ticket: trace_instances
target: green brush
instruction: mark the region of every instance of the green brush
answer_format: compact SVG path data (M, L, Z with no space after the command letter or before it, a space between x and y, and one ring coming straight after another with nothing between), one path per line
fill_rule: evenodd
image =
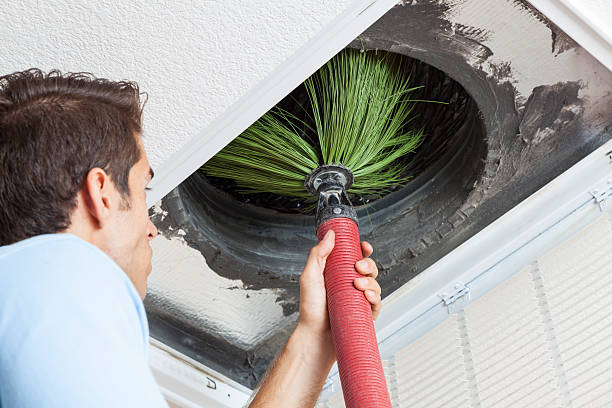
M405 156L415 151L424 138L423 129L407 129L407 124L415 117L410 115L414 105L408 94L420 87L410 87L406 64L397 56L390 54L378 55L373 52L363 52L345 49L304 82L312 110L307 112L314 126L309 125L294 115L279 108L274 108L265 114L202 167L206 174L234 180L243 193L267 192L312 201L313 197L305 190L304 181L306 176L321 165L339 163L351 170L354 176L353 186L348 190L348 195L383 195L393 186L404 184L409 180L402 173L406 165Z
M393 186L407 182L403 172L406 165L405 156L415 151L423 139L423 129L412 130L407 127L414 104L408 96L415 88L410 87L401 59L395 56L347 50L341 52L304 83L311 107L306 122L279 108L272 109L203 166L203 170L209 175L233 179L246 192L267 192L309 200L317 197L316 231L320 240L330 228L335 234L335 246L326 261L324 274L330 324L346 406L350 408L364 407L391 408L375 334L369 301L353 285L354 279L360 276L355 269L355 263L362 257L356 213L347 194L383 194Z

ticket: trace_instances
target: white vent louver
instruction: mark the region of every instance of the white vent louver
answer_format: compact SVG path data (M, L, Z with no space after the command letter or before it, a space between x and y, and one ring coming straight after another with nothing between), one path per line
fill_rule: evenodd
M612 224L609 213L603 213L597 220L532 263L527 265L506 281L462 310L450 315L448 319L395 354L393 358L384 363L394 407L603 407L612 406L612 296ZM340 390L318 407L344 407Z
M559 357L566 383L567 391L573 407L597 407L612 406L612 298L610 294L612 290L612 225L609 215L605 215L575 236L547 254L538 261L538 274L540 278L541 289L545 295L550 316L550 323Z

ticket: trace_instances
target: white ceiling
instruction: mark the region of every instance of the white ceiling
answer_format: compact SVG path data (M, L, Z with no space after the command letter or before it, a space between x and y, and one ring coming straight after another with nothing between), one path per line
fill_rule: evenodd
M209 0L170 2L142 0L119 1L107 0L84 0L73 2L64 0L40 1L4 0L0 12L0 75L35 67L47 70L56 68L65 71L87 71L103 77L134 80L149 94L144 120L145 145L153 167L157 168L190 139L196 137L208 137L201 132L214 120L352 4L354 0L304 0L297 2L289 0Z

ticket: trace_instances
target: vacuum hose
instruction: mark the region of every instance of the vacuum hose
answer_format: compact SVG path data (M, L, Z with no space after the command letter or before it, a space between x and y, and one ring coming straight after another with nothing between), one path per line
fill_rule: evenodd
M362 258L357 219L356 214L345 192L352 183L352 173L346 168L340 165L326 165L314 170L307 178L305 184L308 190L319 195L317 211L317 236L320 241L331 228L335 233L335 246L327 259L324 274L329 318L346 408L355 408L390 408L391 404L383 371L375 333L370 304L362 292L354 287L354 279L361 276L355 269L355 263Z

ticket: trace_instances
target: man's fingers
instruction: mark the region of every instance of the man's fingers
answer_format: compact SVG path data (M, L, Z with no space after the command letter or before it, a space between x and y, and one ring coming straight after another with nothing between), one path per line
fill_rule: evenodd
M327 258L331 252L334 246L335 239L335 235L333 230L329 230L318 244L311 249L304 271L305 272L310 272L314 267L322 273L325 266L325 262Z
M356 263L355 267L358 272L365 277L355 279L354 282L355 287L363 291L366 298L371 305L373 320L376 320L382 307L381 292L380 286L375 279L378 275L378 269L375 262L368 257L373 253L373 249L372 245L365 241L361 243L362 254L364 258Z
M379 314L382 307L381 293L381 289L377 282L372 278L356 278L355 281L355 286L359 289L364 291L364 295L365 297L371 305L373 320L376 320Z
M381 293L381 288L377 281L372 277L364 277L360 278L356 278L354 281L354 286L358 289L366 292L371 291L373 292L379 297Z
M364 295L368 301L371 305L373 320L376 320L379 314L382 307L381 293L381 289L379 283L373 278L370 277L366 278L355 278L354 283L357 289L364 291Z
M370 258L364 258L356 263L356 269L360 274L371 277L376 278L378 274L378 270L375 262Z
M324 266L324 262L330 254L334 247L335 241L335 234L333 230L328 230L322 239L315 248L318 248L316 255L318 259L323 261Z
M371 244L365 241L363 241L362 243L361 241L361 246L363 257L366 258L370 256L373 252L373 248Z
M370 290L366 290L364 293L366 298L370 303L372 308L372 312L373 320L376 320L379 314L382 307L381 297L380 294L376 294L374 291Z

